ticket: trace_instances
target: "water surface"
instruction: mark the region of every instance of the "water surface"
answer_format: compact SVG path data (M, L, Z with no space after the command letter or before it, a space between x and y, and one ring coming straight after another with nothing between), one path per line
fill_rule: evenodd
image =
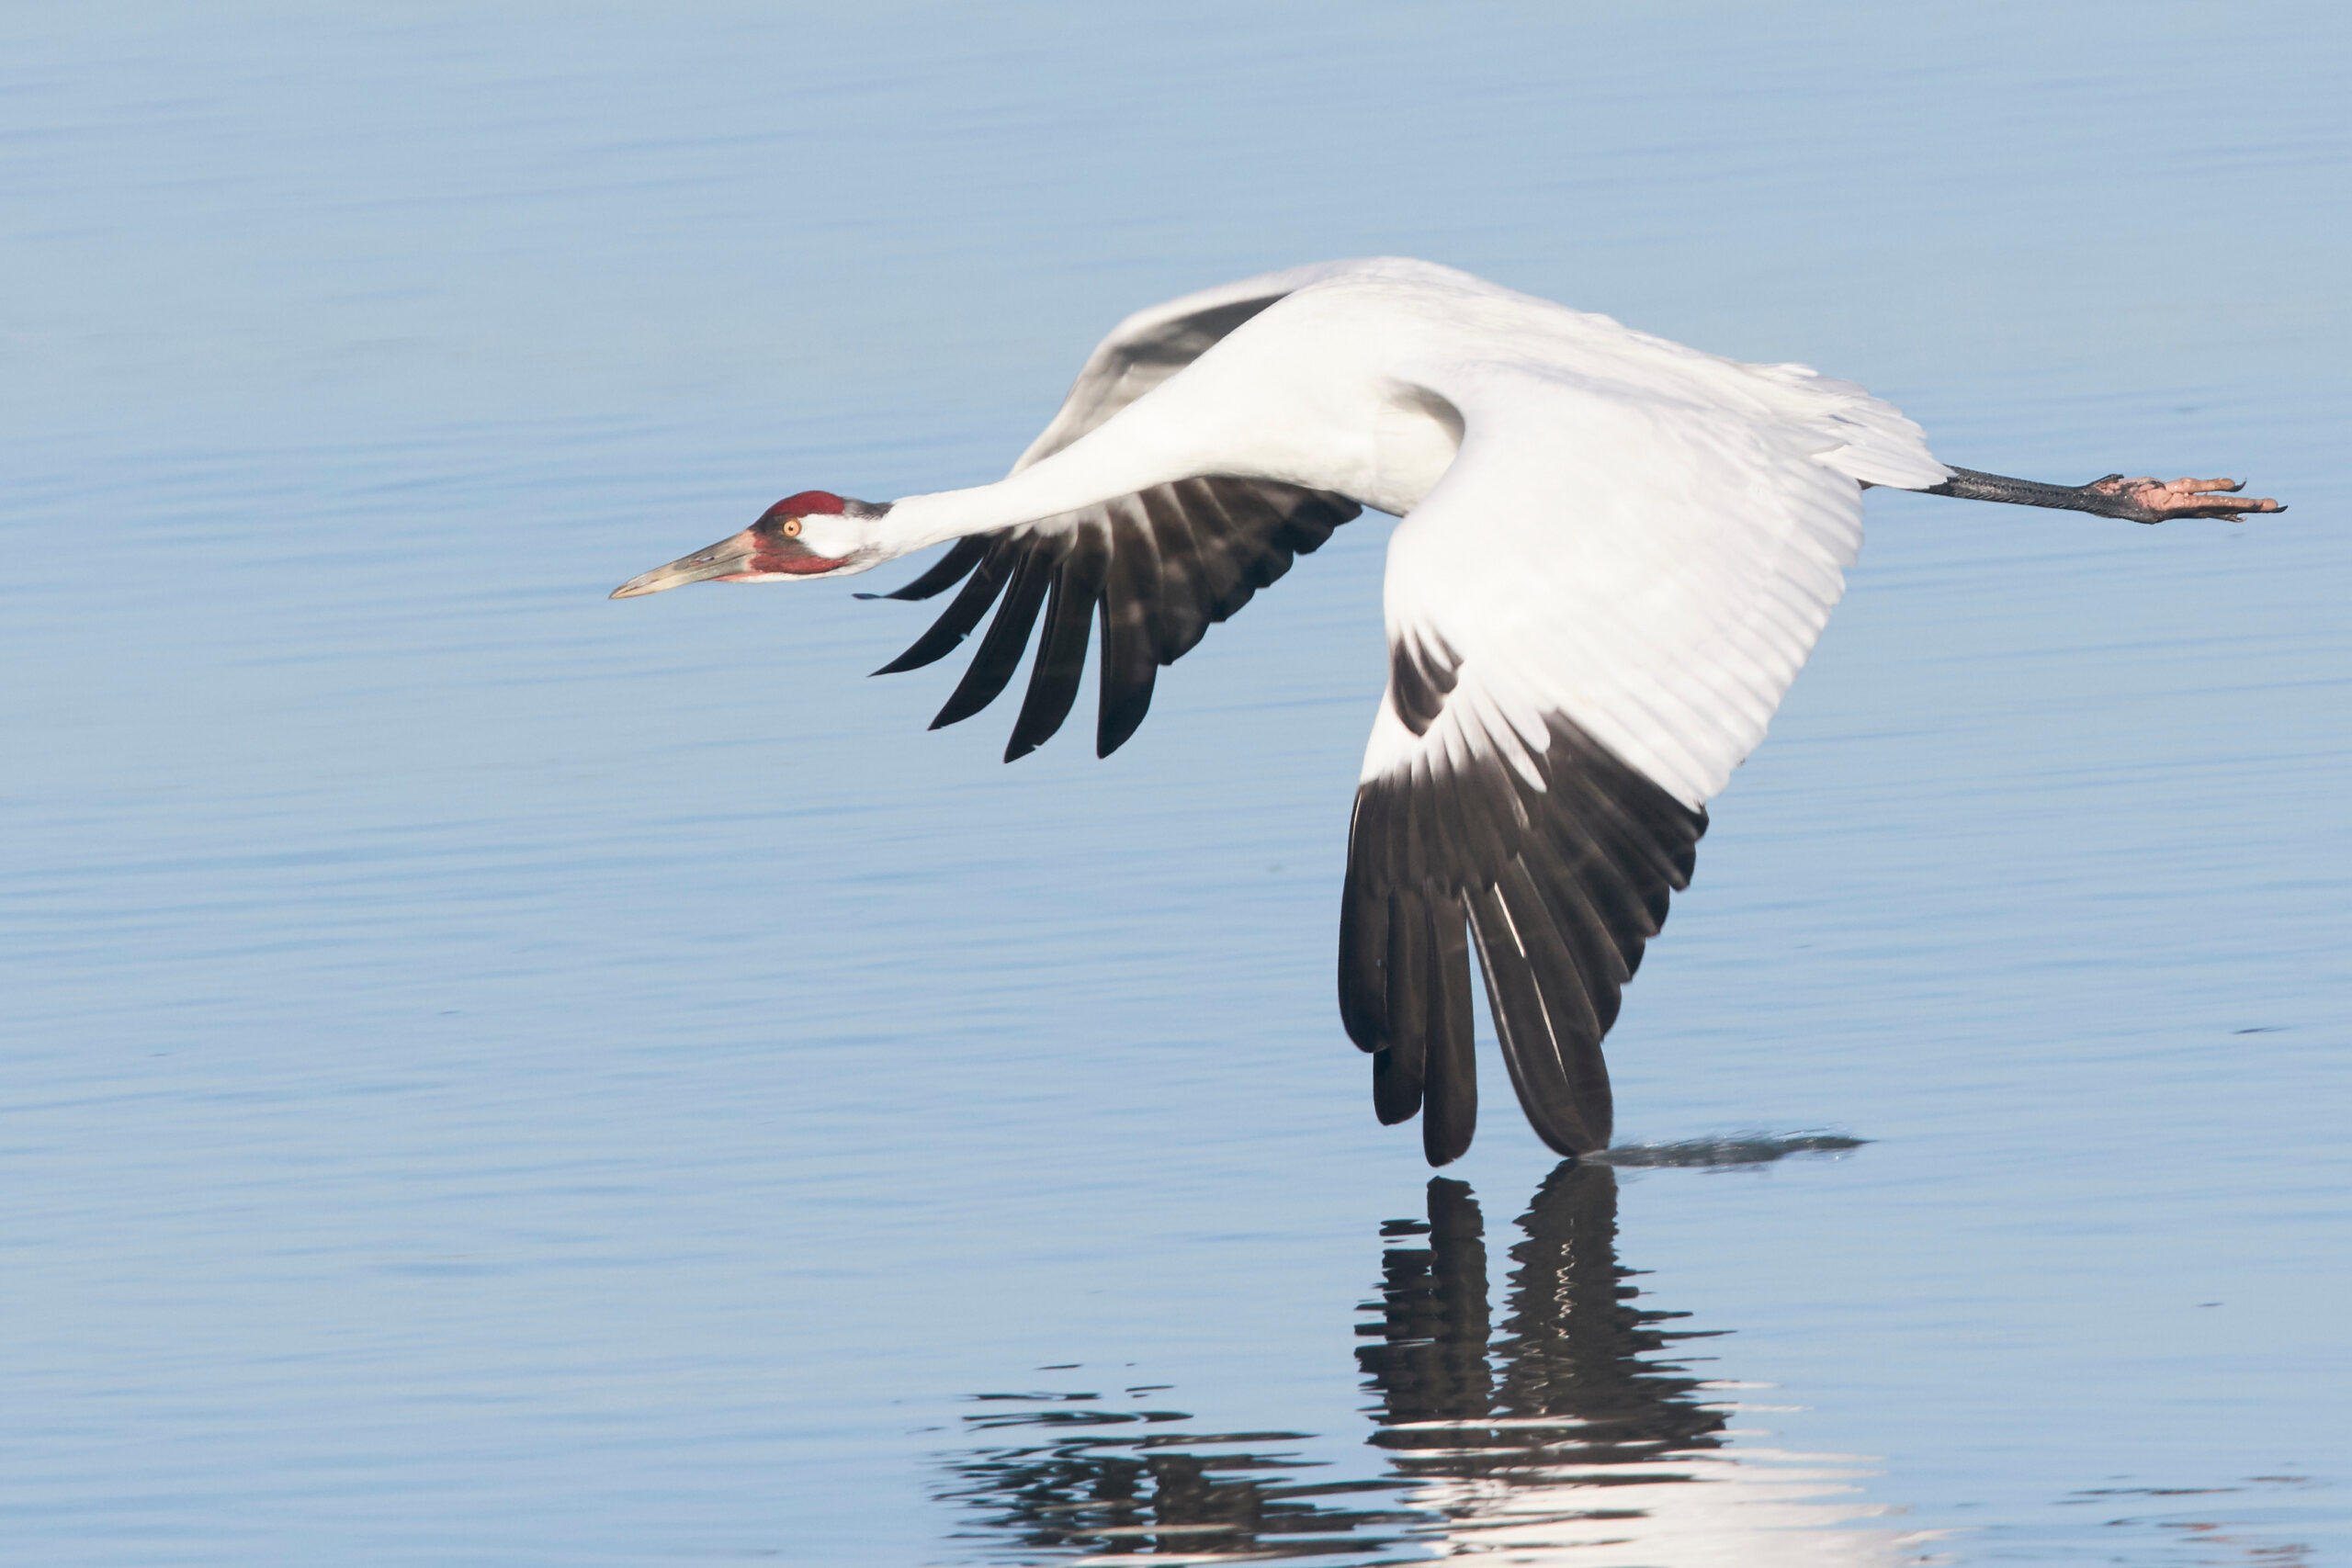
M1494 1548L1504 1562L2334 1562L2346 1548L2347 964L2346 500L2346 24L2326 7L1707 8L1193 7L1144 17L1044 4L994 8L547 10L97 7L0 20L0 474L13 579L0 660L0 987L1 1531L9 1558L54 1564L1161 1562L1308 1544L1335 1562ZM1813 362L1900 400L1955 462L2069 480L2121 469L2244 473L2295 507L2277 522L2151 528L1878 493L1849 599L1761 751L1736 776L1611 1044L1627 1156L1563 1173L1490 1088L1478 1145L1433 1187L1413 1138L1375 1127L1329 981L1348 799L1379 681L1380 518L1355 523L1162 679L1150 722L1107 764L1069 738L1003 768L1005 713L927 735L948 671L866 682L926 618L825 584L604 602L607 588L813 485L876 498L988 479L1040 427L1094 336L1134 306L1266 266L1376 252L1425 254L1727 354ZM1688 1164L1670 1151L1800 1134L1868 1140L1760 1163Z

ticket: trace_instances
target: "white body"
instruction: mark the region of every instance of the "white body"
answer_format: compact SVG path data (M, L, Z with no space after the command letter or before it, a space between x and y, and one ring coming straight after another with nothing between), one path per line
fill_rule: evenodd
M1374 1112L1385 1124L1421 1116L1424 1154L1442 1166L1469 1148L1477 1116L1473 953L1510 1084L1538 1136L1568 1156L1607 1147L1614 1109L1601 1045L1646 948L1691 876L1709 801L1754 748L1827 621L1861 541L1861 490L1877 485L2154 521L2280 511L2226 479L2106 479L2070 487L1945 468L1902 413L1856 387L1792 365L1749 366L1696 351L1424 262L1383 259L1324 264L1244 280L1136 313L1095 348L1054 420L1001 482L877 505L810 491L782 500L744 533L620 585L618 598L701 581L758 581L847 575L951 539L945 553L887 598L955 597L884 673L923 668L963 647L995 611L933 728L972 716L1003 693L1036 638L1007 761L1051 739L1072 712L1091 661L1097 678L1096 752L1108 757L1144 722L1159 674L1367 506L1396 514L1383 589L1389 671L1354 798L1339 923L1338 1003L1347 1035L1371 1057Z
M1860 545L1861 485L1922 488L1949 477L1913 423L1860 389L1797 366L1745 366L1427 263L1388 259L1320 265L1208 290L1130 317L1097 352L1060 414L1004 482L898 502L884 524L889 555L983 530L1046 520L1165 481L1207 473L1262 478L1344 495L1405 518L1390 543L1384 605L1391 642L1431 632L1461 660L1460 686L1435 725L1417 737L1384 702L1364 761L1366 778L1410 767L1417 751L1500 756L1532 779L1525 754L1544 745L1544 712L1561 713L1689 807L1713 796L1755 744L1824 626ZM1185 364L1136 357L1132 345L1223 302L1283 295Z
M1512 1085L1538 1136L1567 1155L1607 1146L1613 1104L1600 1043L1673 893L1687 886L1710 799L1755 745L1826 622L1860 542L1863 486L1936 487L1950 477L1909 420L1857 388L1798 367L1738 365L1422 262L1333 263L1243 281L1136 314L1097 347L1051 424L1001 482L874 507L816 491L779 504L744 536L627 586L631 592L711 574L841 574L952 538L956 544L895 597L957 596L889 671L941 660L995 614L935 725L968 717L1001 694L1042 624L1008 761L1043 744L1070 713L1099 624L1097 752L1108 756L1141 723L1160 670L1366 506L1396 513L1383 591L1390 667L1355 798L1339 930L1339 1008L1349 1036L1372 1057L1374 1112L1386 1123L1421 1115L1425 1155L1442 1166L1469 1147L1477 1112L1472 952Z

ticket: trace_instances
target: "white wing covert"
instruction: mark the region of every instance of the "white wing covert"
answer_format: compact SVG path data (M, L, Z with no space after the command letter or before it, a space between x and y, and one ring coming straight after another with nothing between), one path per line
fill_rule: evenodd
M1427 1108L1423 1142L1431 1163L1444 1164L1467 1148L1476 1114L1467 951L1475 943L1512 1085L1539 1136L1565 1154L1606 1147L1612 1112L1600 1043L1673 892L1688 885L1709 798L1754 745L1827 619L1861 538L1855 454L1832 418L1727 417L1724 410L1561 377L1490 370L1446 391L1465 420L1461 454L1391 541L1385 595L1391 674L1369 744L1351 829L1338 982L1349 1034L1374 1056L1375 1110L1391 1123ZM1833 411L1846 400L1843 384L1795 385L1794 391Z

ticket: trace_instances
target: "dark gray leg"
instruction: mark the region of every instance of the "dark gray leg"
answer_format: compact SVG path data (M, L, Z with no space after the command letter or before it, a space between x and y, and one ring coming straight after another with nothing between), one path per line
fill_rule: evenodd
M1951 479L1925 489L1922 493L2086 512L2149 525L2175 518L2237 518L2245 513L2276 513L2287 509L2272 499L2235 500L2244 481L2185 479L2166 482L2112 474L2081 486L2062 486L1955 468Z

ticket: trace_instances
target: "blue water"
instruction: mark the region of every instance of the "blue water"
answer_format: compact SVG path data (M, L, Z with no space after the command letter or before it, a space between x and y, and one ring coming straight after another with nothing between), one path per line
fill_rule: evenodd
M1536 1563L2324 1562L2347 1554L2352 1033L2352 628L2346 619L2352 22L2321 6L1864 7L1097 7L191 8L121 5L0 16L0 502L13 585L0 626L0 1560L54 1565L1175 1562L1295 1550L1336 1564L1472 1551ZM1478 1145L1433 1188L1413 1136L1375 1127L1329 977L1348 801L1378 683L1381 519L1355 523L1163 679L1150 722L1107 764L1070 737L1003 768L1004 714L926 735L951 671L865 681L928 618L824 584L603 600L609 587L812 485L877 499L993 477L1044 422L1094 336L1132 307L1269 265L1375 252L1427 255L1726 354L1812 362L1899 400L1953 461L2035 476L2240 473L2294 506L2281 520L2154 528L1879 492L1849 597L1762 750L1737 775L1611 1043L1625 1144L1615 1168L1559 1172L1490 1084Z

